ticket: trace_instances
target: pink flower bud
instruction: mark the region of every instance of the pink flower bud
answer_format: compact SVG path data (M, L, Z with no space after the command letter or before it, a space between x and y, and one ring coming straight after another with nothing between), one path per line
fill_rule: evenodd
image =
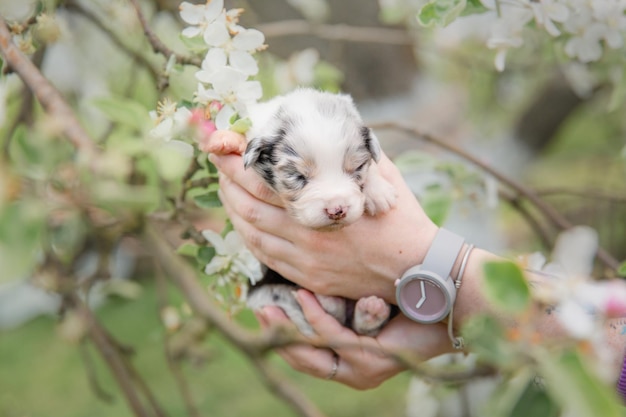
M611 318L618 317L622 317L626 316L626 286L620 284L622 283L611 283L608 287L609 290L606 298L604 307L606 316Z
M199 108L195 108L191 110L191 116L189 120L189 123L193 125L201 125L201 124L205 119L203 110Z
M223 103L222 103L218 101L211 101L213 102L209 103L209 110L211 114L219 112L223 107Z

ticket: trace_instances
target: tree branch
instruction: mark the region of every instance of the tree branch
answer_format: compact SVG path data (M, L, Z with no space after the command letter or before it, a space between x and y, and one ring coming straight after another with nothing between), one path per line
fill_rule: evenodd
M536 207L553 225L562 230L570 229L574 225L553 207L539 197L535 191L524 185L506 176L492 167L460 148L452 144L434 136L424 133L409 125L399 122L390 121L371 124L370 127L374 129L389 129L402 131L439 147L459 156L492 176L502 184L508 187L517 194L524 197ZM599 247L597 251L597 258L614 271L619 267L619 262L610 254L604 249Z
M193 65L199 67L202 65L202 60L198 57L194 57L184 56L176 53L164 44L152 30L149 25L142 11L138 0L129 0L135 9L140 23L147 39L155 52L162 54L169 60L171 56L175 56L177 62L186 65Z
M252 362L260 373L269 388L295 409L300 415L312 417L319 417L323 415L310 400L296 390L295 386L272 372L268 371L262 357L270 349L277 346L295 343L303 340L290 333L277 331L258 334L246 330L232 321L209 297L205 289L199 284L195 271L177 255L152 225L147 224L143 236L143 240L160 264L164 271L183 294L192 309L199 316L217 328L231 344L244 353Z
M11 33L4 19L0 15L0 53L8 64L30 89L44 108L57 122L61 124L63 133L67 138L83 156L87 163L93 159L98 152L96 145L83 128L70 107L56 88L44 77L40 71L19 49L12 41Z
M102 357L107 364L126 399L129 406L136 416L141 417L153 417L143 405L135 388L132 383L133 377L129 372L125 362L117 348L114 344L110 343L108 336L97 320L87 306L77 297L73 297L72 302L89 325L89 336Z
M84 7L79 3L75 1L69 1L65 4L68 10L72 10L81 15L92 23L97 27L121 50L142 66L146 68L154 80L156 81L160 79L159 71L153 67L152 63L144 56L139 52L131 49L108 27L92 12Z

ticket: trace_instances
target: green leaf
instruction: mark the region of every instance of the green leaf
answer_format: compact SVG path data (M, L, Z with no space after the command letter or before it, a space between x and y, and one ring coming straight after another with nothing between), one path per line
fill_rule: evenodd
M41 242L45 229L44 211L37 201L22 201L16 203L0 206L0 264L2 268L0 275L0 282L26 277L34 268L41 254Z
M564 409L576 410L576 415L585 416L591 416L614 417L623 416L623 409L613 387L603 384L577 353L571 350L567 350L556 355L544 355L539 362L541 375L545 378L546 387L553 397Z
M147 126L149 126L150 122L149 114L147 109L137 101L121 97L101 97L93 100L93 105L101 111L108 117L110 121L142 131Z
M229 129L232 130L232 131L243 134L249 130L249 129L252 125L252 121L247 117L245 118L236 120Z
M466 16L468 15L482 13L488 10L482 3L481 0L467 0L467 4L464 10L462 11L461 16Z
M11 141L10 152L12 160L16 160L29 165L36 165L40 163L42 159L40 149L35 146L29 139L28 130L25 125L21 124L15 130Z
M467 4L467 0L435 0L421 8L417 16L418 22L425 27L435 27L433 26L445 27L461 15Z
M179 152L167 146L156 146L150 150L157 165L159 172L164 179L170 181L177 181L183 177L189 166L191 159Z
M533 384L533 377L532 370L527 367L523 367L516 372L511 378L503 379L502 383L498 384L484 407L483 414L491 417L512 416L513 411L519 403L528 385ZM535 415L544 417L544 414L529 414L526 416L531 416Z
M470 318L462 327L461 333L467 344L478 357L482 361L502 367L510 367L515 364L516 352L507 344L503 327L494 317L487 315L477 315Z
M622 277L626 277L626 261L623 261L619 266L617 271L618 275Z
M203 52L207 50L207 45L202 36L197 36L190 38L186 36L180 35L179 38L184 45L189 51L194 52Z
M199 245L193 244L188 242L184 242L176 251L176 253L180 255L195 258L198 254L200 247Z
M155 209L159 206L160 198L160 192L158 187L149 185L137 186L125 184L115 181L99 181L92 186L91 190L93 199L100 205L113 211L116 211L121 208L124 209L151 211Z
M198 250L196 258L199 264L199 265L204 266L208 264L216 254L215 248L214 248L210 246L200 246Z
M195 203L202 208L212 208L221 207L221 202L216 191L213 190L206 193L194 196L193 198Z
M413 150L411 151L404 152L394 159L394 163L402 173L406 173L416 171L434 170L436 166L436 161L430 153Z
M543 388L536 383L532 378L528 383L525 390L520 397L509 415L512 417L526 417L530 416L553 417L558 417L560 414L560 409L554 401Z
M437 189L429 190L420 197L420 204L429 218L436 224L440 226L444 223L450 211L452 204L452 197L450 193L438 188Z
M87 230L84 220L78 212L68 213L60 224L50 228L49 235L50 244L57 257L63 261L70 262L78 253L83 247Z
M505 261L503 262L487 262L483 267L485 276L483 286L485 294L491 303L498 308L506 312L514 314L520 313L529 307L531 300L530 290L527 282L520 268L514 262Z

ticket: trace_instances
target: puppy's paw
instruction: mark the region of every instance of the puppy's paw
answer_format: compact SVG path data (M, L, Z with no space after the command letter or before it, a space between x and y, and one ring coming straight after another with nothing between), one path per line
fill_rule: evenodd
M386 212L395 207L397 199L397 193L395 188L383 178L378 175L374 175L369 177L363 191L365 196L365 210L368 214L373 215Z
M353 324L353 328L356 333L369 336L373 336L377 335L382 327L390 317L391 311L390 305L380 298L375 296L370 296L358 300L355 307Z

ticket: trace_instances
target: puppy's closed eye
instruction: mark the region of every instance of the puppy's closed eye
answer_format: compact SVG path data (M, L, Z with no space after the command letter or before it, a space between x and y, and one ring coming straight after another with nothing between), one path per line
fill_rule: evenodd
M290 163L292 162L286 164L281 170L284 174L284 189L289 190L297 191L303 189L308 183L310 178L309 175L298 168L296 163Z

